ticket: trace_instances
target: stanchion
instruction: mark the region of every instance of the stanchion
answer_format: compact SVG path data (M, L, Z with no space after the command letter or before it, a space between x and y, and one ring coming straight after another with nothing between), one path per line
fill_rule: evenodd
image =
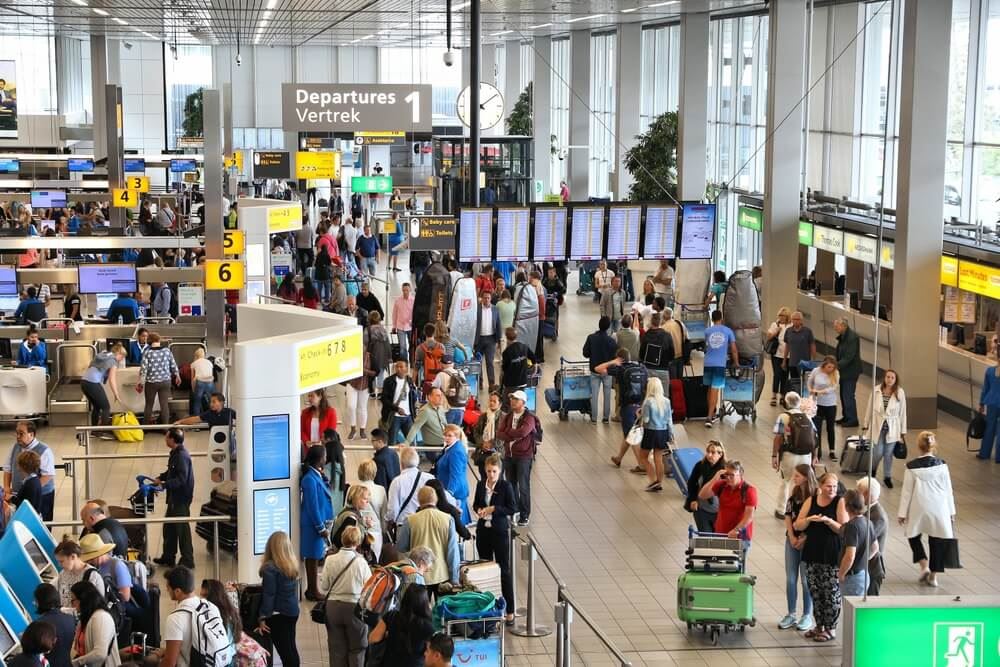
M513 599L511 603L515 605L518 599L517 590L517 568L516 564L517 560L516 547L516 542L518 535L513 528L513 521L508 523L509 543L509 559L511 574L511 587ZM513 613L515 617L523 617L526 612L526 608L523 606L513 608Z
M565 659L565 654L566 648L564 644L564 636L563 625L565 617L566 606L565 602L559 601L554 607L555 635L555 667L561 667Z
M570 667L572 662L571 627L573 612L572 606L567 601L562 601L557 607L557 614L559 615L561 623L557 631L562 635L557 641L562 645L563 649L562 662L556 664L560 667Z
M220 573L220 552L219 529L219 524L217 521L213 523L213 553L215 577L217 580L221 580Z
M535 562L538 556L533 543L529 539L528 543L522 545L521 553L522 559L527 560L528 574L528 585L525 624L517 625L511 632L517 636L534 638L547 636L551 634L552 630L545 626L535 625L535 610L534 597L536 585L535 578Z

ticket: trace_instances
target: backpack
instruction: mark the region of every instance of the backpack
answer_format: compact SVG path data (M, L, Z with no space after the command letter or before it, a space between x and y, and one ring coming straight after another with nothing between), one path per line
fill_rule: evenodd
M646 368L639 364L630 364L623 369L620 381L621 401L623 405L629 405L640 404L644 400L645 396L648 379L648 373Z
M416 568L405 560L382 567L376 567L364 585L360 594L358 604L360 609L364 614L380 616L397 608L399 603L404 582L418 573Z
M431 348L424 341L420 346L424 354L423 378L425 382L432 382L436 376L443 368L442 358L444 354L444 347L438 344Z
M465 348L459 345L455 345L453 352L453 360L456 365L460 365L468 362L468 356L466 352Z
M445 393L449 406L453 408L461 408L465 407L471 397L471 390L467 381L459 371L451 370L445 370L444 373L450 378Z
M96 572L103 582L105 590L105 602L103 607L111 616L115 625L116 635L121 636L125 624L126 618L124 604L114 578L111 574L105 575L97 568L89 565L82 579L84 581L91 581L92 573Z
M533 439L536 450L538 445L542 443L544 433L543 432L543 428L540 420L535 414L531 413L535 421L535 427L533 433Z
M385 329L381 327L372 327L368 329L369 338L368 343L368 350L370 354L370 366L377 376L391 364L392 355L391 345L385 333Z
M194 610L188 609L183 610L191 614L192 621L191 626L192 632L190 654L188 660L189 667L229 667L236 656L236 647L229 637L228 632L217 607L203 599L199 599L197 606Z
M784 443L782 450L798 455L805 455L812 454L816 445L816 436L813 423L804 413L785 413L789 418L788 427L791 433L785 436Z

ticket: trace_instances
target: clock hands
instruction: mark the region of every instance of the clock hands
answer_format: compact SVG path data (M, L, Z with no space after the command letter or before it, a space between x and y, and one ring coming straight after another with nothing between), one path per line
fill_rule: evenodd
M492 97L479 105L481 110L485 110L485 106L498 97L499 97L499 94L494 94Z

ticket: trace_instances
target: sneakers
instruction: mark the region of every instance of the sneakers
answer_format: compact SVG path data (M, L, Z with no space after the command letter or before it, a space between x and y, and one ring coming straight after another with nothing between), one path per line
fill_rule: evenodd
M705 424L705 428L712 428L714 424L718 422L718 418L709 418L711 419L706 419Z
M778 623L778 628L782 630L790 629L797 624L797 620L794 616L789 614L783 617Z
M356 428L352 427L349 433L348 438L350 440L354 439L356 434Z
M806 631L810 630L815 627L815 622L812 616L813 615L805 614L799 621L796 625L796 629L800 631Z
M525 517L518 520L517 525L520 527L528 527L530 522L529 518Z
M152 559L155 564L167 567L175 567L175 561L173 558L169 558L165 556L154 558Z
M885 477L883 481L885 486L890 489L894 488L893 487L892 477Z

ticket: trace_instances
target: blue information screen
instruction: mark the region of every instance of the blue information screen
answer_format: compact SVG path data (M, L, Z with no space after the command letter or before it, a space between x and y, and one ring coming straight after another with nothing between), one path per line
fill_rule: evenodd
M716 214L716 204L682 203L682 219L680 249L679 255L681 259L711 259L713 255Z
M145 158L125 158L123 166L125 173L140 173L145 172Z
M186 172L194 172L197 170L196 161L192 159L172 159L169 164L171 172L177 173Z
M274 532L281 531L291 535L290 526L290 487L281 487L270 489L255 489L253 493L253 527L254 555L260 555L264 553L267 541Z
M253 478L255 482L277 480L286 480L290 478L290 451L289 428L290 418L288 414L253 416L252 424Z
M17 174L19 171L19 160L15 158L0 158L0 173L4 173Z
M88 173L94 171L94 159L69 158L67 164L69 172L79 172Z

